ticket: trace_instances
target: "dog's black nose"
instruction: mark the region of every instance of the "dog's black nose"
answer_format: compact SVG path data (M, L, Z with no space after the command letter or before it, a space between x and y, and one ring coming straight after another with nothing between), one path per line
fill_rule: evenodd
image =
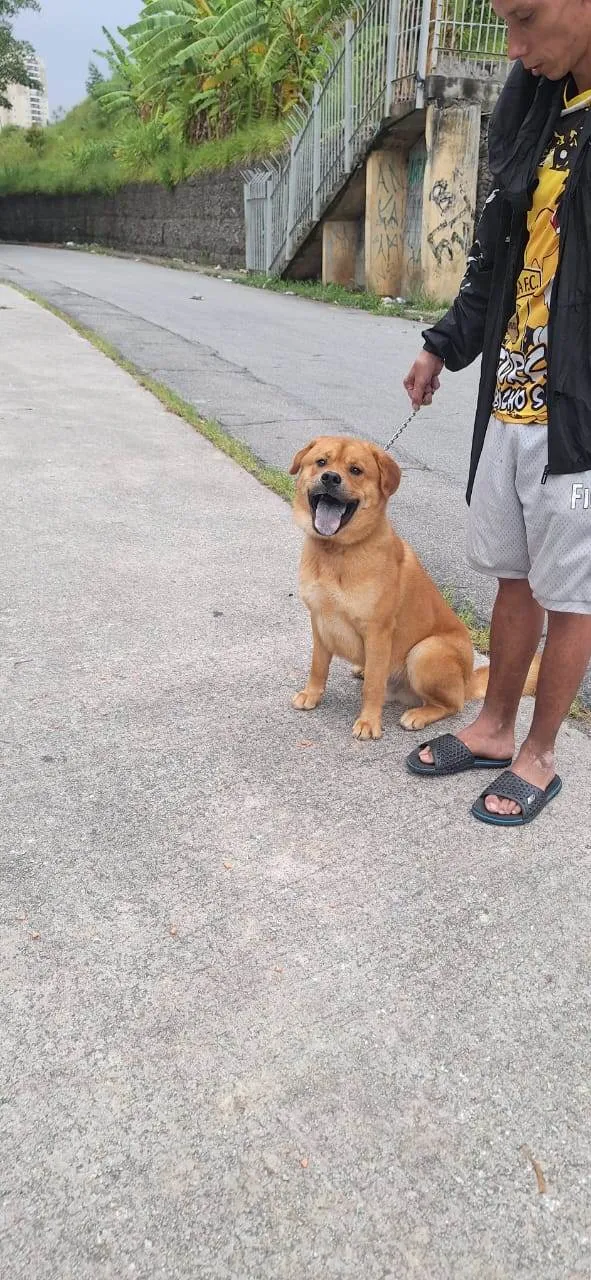
M341 485L341 477L338 473L326 471L321 476L321 481L325 488L329 488L331 487Z

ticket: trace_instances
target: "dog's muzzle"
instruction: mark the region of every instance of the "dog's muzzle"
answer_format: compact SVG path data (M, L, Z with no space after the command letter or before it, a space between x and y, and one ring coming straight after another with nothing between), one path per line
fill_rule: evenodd
M338 532L347 524L354 514L359 504L357 500L349 499L346 493L335 494L337 486L325 481L322 486L314 489L308 496L315 531L321 535L327 537L332 536Z

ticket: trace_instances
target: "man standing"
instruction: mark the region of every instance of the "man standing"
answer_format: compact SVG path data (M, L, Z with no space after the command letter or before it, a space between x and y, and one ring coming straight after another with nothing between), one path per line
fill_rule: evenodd
M426 345L403 382L415 406L430 404L442 369L459 370L483 354L467 494L469 506L468 560L476 568L499 579L492 620L489 688L479 716L457 735L444 735L421 748L407 762L417 773L442 775L485 764L499 767L512 761L517 710L526 675L542 633L545 610L549 619L531 727L513 762L477 800L471 812L482 821L517 826L534 818L562 786L555 772L555 739L591 659L591 208L591 0L494 0L493 8L507 22L509 58L516 61L493 115L489 136L489 162L494 184L480 221L459 294L445 318L423 334Z

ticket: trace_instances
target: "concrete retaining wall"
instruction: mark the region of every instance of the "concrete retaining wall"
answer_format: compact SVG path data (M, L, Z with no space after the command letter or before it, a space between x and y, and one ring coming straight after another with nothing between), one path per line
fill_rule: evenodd
M243 185L239 170L235 168L196 176L172 190L156 185L128 185L109 197L97 193L75 196L16 195L0 198L0 240L45 243L94 243L116 248L233 267L243 267L245 258Z

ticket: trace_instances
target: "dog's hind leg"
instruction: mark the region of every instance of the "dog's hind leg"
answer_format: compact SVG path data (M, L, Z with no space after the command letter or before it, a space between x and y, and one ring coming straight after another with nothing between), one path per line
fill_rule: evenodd
M407 656L406 667L409 683L418 696L424 700L424 705L412 707L405 711L399 720L404 729L422 729L438 720L454 715L463 709L466 699L466 685L468 670L471 670L471 655L459 651L457 645L446 637L431 636L420 642L412 648Z

